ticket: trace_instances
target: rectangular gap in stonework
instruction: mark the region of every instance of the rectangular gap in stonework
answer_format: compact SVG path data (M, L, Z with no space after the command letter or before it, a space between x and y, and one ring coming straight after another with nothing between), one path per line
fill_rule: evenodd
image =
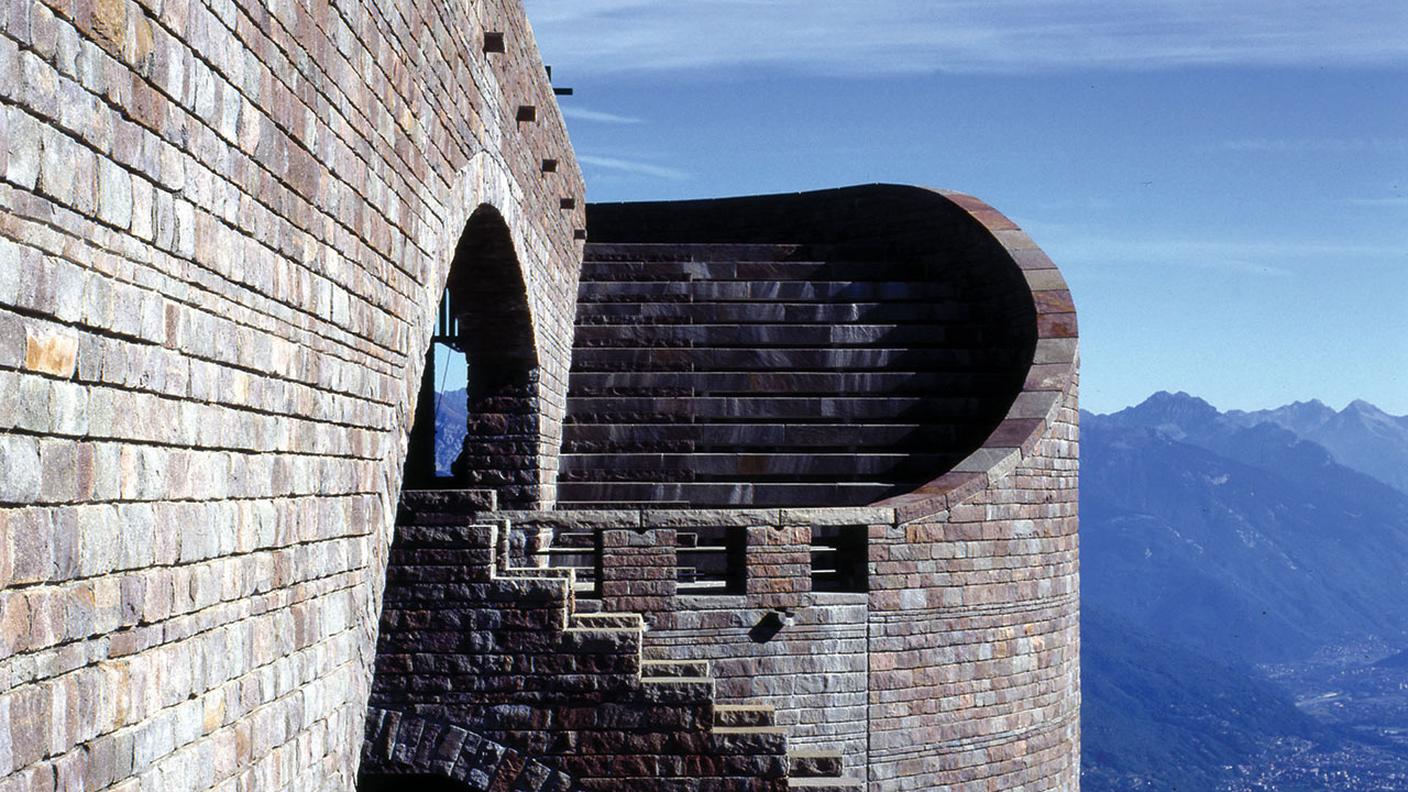
M576 578L575 593L580 598L600 599L602 551L602 535L600 531L589 529L559 529L554 531L551 544L535 552L540 559L545 558L549 567L574 569Z
M868 593L868 530L866 525L854 526L815 526L812 530L812 589L819 592Z
M746 566L747 534L743 527L712 526L699 528L679 529L677 533L677 589L679 594L710 595L743 594L746 590Z

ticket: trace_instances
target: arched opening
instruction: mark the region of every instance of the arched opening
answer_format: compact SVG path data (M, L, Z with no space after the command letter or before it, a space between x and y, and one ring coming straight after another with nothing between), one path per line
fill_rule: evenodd
M494 489L501 505L511 507L533 505L539 494L538 358L524 279L507 224L497 210L483 205L469 219L458 243L436 319L436 326L426 360L405 469L405 489Z

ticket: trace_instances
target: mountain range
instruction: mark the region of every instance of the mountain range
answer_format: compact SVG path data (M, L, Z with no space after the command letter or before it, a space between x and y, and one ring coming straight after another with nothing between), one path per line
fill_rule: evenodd
M1158 625L1162 634L1215 656L1262 662L1305 657L1327 644L1373 636L1396 642L1408 631L1408 495L1337 462L1325 448L1273 423L1245 424L1186 394L1157 394L1140 405L1106 416L1082 416L1082 548L1083 592L1087 603L1109 607L1135 624Z
M1392 416L1364 400L1356 400L1338 412L1316 400L1293 403L1276 409L1248 412L1230 411L1225 414L1226 420L1246 426L1268 423L1277 425L1325 448L1339 464L1375 478L1403 492L1408 493L1408 440L1408 416Z
M467 393L465 389L442 391L437 394L436 413L436 434L435 451L437 475L449 477L452 464L461 452L467 425Z
M1158 393L1141 404L1109 415L1082 414L1082 574L1085 790L1300 789L1295 779L1310 778L1310 790L1328 765L1343 775L1342 789L1408 789L1408 745L1397 741L1395 711L1408 712L1408 660L1392 652L1408 649L1408 495L1391 484L1408 464L1408 423L1360 401L1337 413L1315 401L1259 412L1220 412L1205 401L1182 393ZM1361 444L1373 444L1374 453L1361 453ZM1333 701L1333 709L1306 702Z

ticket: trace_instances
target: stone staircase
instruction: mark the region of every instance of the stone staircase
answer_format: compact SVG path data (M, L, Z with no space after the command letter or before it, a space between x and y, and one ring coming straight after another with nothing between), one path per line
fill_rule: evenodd
M419 496L405 493L391 554L372 700L372 708L456 726L490 745L497 745L554 770L553 785L572 778L573 788L587 790L697 790L702 779L710 789L783 790L789 786L785 731L774 723L772 708L756 705L718 705L707 661L648 659L642 654L646 625L640 613L577 611L573 570L511 566L510 532L500 525L469 525L442 494ZM376 756L413 757L417 752L378 732Z
M576 335L559 484L559 502L564 508L644 503L697 506L863 505L917 486L946 470L976 448L1001 419L1010 401L1019 349L992 339L994 317L974 308L983 304L960 268L868 260L822 246L787 244L592 244L587 245L579 293Z

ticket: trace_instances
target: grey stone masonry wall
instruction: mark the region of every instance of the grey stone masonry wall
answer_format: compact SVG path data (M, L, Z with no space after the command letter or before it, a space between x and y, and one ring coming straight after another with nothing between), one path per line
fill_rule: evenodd
M640 613L648 626L642 648L645 658L709 663L720 704L766 704L795 751L833 752L844 774L868 780L870 790L1079 789L1079 665L1077 537L1077 379L1072 373L1062 392L1052 392L1052 413L1014 466L958 475L964 484L939 497L944 507L910 519L897 507L726 510L688 509L499 513L515 525L519 558L572 567L598 578L577 588L578 599L610 613ZM692 564L685 536L706 530L743 534L742 591L693 594L685 583ZM856 592L812 590L820 551L813 538L835 528L863 530L870 543L861 550L868 573Z
M869 722L871 780L880 790L1078 789L1080 744L1079 613L1077 514L1077 402L1074 376L1051 422L1026 459L1013 470L968 495L956 494L946 511L909 523L874 529L871 546Z
M867 762L867 595L863 592L813 592L813 526L839 526L868 533L871 524L894 524L894 509L817 509L560 511L541 513L502 513L514 524L525 559L551 559L558 564L595 566L599 577L594 584L578 586L578 603L599 606L604 613L640 613L648 626L641 649L649 659L708 663L720 703L727 705L762 705L771 709L775 723L786 730L790 751L820 752L832 758L840 776L865 779ZM730 532L741 539L742 557L729 560L741 567L742 588L736 592L699 593L681 580L697 562L687 553L695 546L680 537L706 534L714 541ZM562 553L575 542L582 552Z
M386 551L426 344L455 246L472 211L486 205L502 215L523 273L541 371L543 502L550 501L566 382L583 217L561 201L582 196L581 178L528 24L518 0L450 4L231 0L9 0L0 4L0 790L349 790L361 748ZM484 52L485 32L504 33L504 52ZM537 108L533 123L514 120L528 104Z
M697 790L779 792L788 789L785 736L762 710L730 711L715 706L714 683L706 663L644 659L640 651L646 627L638 614L578 613L569 570L513 567L507 564L508 536L499 544L495 525L467 525L465 518L421 498L404 506L391 556L371 703L404 722L428 721L501 746L562 776L571 788L606 791L693 792ZM368 750L415 766L414 756L425 750L424 726L378 737L386 746ZM515 777L521 770L510 763L506 774Z

